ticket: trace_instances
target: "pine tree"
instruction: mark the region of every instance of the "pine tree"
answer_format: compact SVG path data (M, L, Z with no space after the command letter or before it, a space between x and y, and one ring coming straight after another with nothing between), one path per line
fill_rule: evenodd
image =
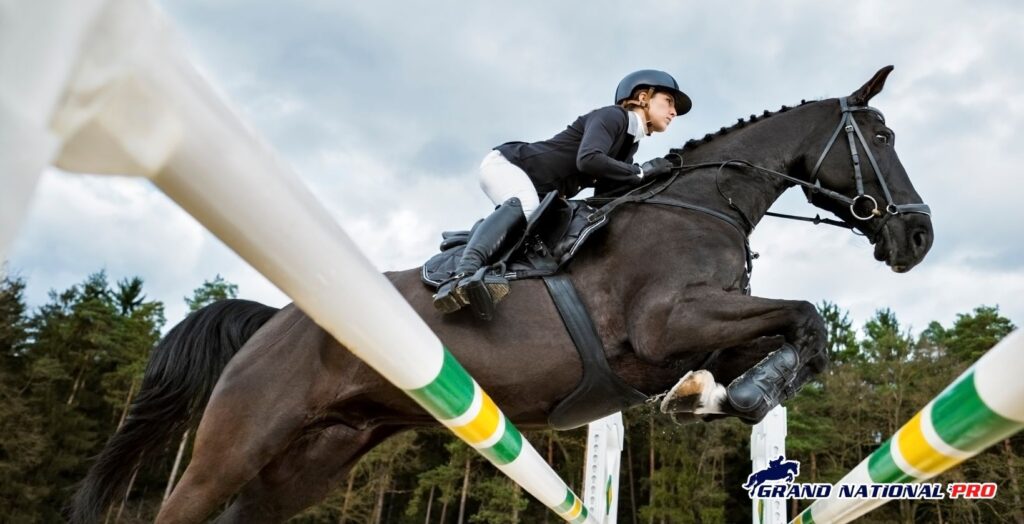
M824 300L818 307L819 312L824 320L827 334L827 349L834 364L859 361L860 356L856 338L856 333L853 327L847 311L841 309L835 304Z
M0 364L0 427L5 428L0 438L0 505L6 518L12 521L31 521L36 514L35 507L49 493L49 489L33 482L31 474L44 460L46 449L42 416L37 412L36 407L25 393L25 377L28 364L26 354L28 341L26 311L23 295L25 284L21 279L8 276L0 280Z
M473 451L445 430L422 430L421 435L421 447L425 452L420 454L420 459L426 466L422 471L417 473L415 486L406 513L409 517L422 515L424 522L444 522L446 517L452 514L451 510L458 498L464 473L464 465L466 458L471 458ZM428 497L430 493L434 493L430 516L426 514L424 497Z
M941 331L939 335L941 341L955 357L966 362L974 362L1016 327L1009 319L999 315L998 306L986 306L982 305L975 308L971 313L958 315L951 329Z
M515 524L519 522L520 514L527 506L527 500L521 488L506 476L486 466L474 482L470 497L479 503L478 510L467 520L472 523L505 524Z
M184 299L190 311L194 312L209 304L222 300L237 298L238 286L225 280L221 275L217 274L213 280L207 280L199 287L194 290L192 297L185 297Z
M0 333L22 332L21 341L13 346L6 343L4 353L5 367L0 387L7 399L4 426L19 428L12 435L32 434L31 442L9 437L2 446L17 445L17 452L0 467L13 485L29 486L24 495L12 504L14 513L22 508L36 519L47 521L60 520L60 511L73 483L84 476L89 457L94 456L122 418L134 375L139 374L163 322L161 304L145 302L140 279L125 279L117 292L110 288L105 273L101 271L88 276L82 283L60 292L51 291L49 301L27 318L20 297L21 284L6 287L0 310L20 312L21 322L3 322L9 329L1 329Z

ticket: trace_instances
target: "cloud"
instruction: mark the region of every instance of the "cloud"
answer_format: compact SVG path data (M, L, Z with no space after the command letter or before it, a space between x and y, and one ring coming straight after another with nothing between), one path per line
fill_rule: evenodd
M934 208L935 245L927 261L907 275L896 275L874 260L865 241L844 231L765 220L751 240L763 255L752 282L758 295L835 301L863 322L878 307L890 307L918 329L934 318L945 322L981 303L996 303L1019 325L1024 317L1021 281L1024 270L1019 224L1024 223L1024 186L1018 180L1024 155L1015 143L1024 130L1024 71L1015 66L1024 46L1017 34L1024 23L1024 8L1012 2L861 2L854 11L809 1L701 3L595 1L585 5L532 1L499 5L450 1L366 3L183 0L161 2L187 40L202 70L296 170L381 270L415 266L433 254L441 230L467 227L492 207L477 187L476 166L490 148L507 140L545 140L590 109L610 103L615 84L628 71L652 66L674 72L696 104L667 133L644 140L636 158L643 161L750 114L809 99L849 95L883 65L896 64L883 93L874 100L897 133L896 149L919 194ZM143 274L151 293L173 305L216 272L240 284L243 296L282 305L284 296L143 180L46 174L13 255L11 264L30 277L30 301L42 302L45 288L64 287L103 266L115 275ZM795 190L776 205L778 211L815 214Z
M909 273L898 275L873 259L871 247L866 239L840 229L781 220L766 219L751 238L752 248L762 255L754 264L752 291L756 296L808 300L817 304L826 299L849 311L856 324L866 321L879 309L891 308L905 325L911 326L918 332L935 319L948 326L958 313L965 313L980 305L999 305L1002 313L1019 325L1024 316L1024 304L1019 298L1024 291L1024 276L1019 263L1009 268L986 266L964 254L941 260L928 259Z

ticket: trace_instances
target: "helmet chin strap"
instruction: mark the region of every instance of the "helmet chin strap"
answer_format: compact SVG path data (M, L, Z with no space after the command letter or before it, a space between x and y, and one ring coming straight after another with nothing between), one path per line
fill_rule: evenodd
M644 113L645 131L646 136L653 135L650 116L649 112L650 102L654 96L655 90L653 87L649 87L646 91L647 97L647 101L640 101L640 106Z

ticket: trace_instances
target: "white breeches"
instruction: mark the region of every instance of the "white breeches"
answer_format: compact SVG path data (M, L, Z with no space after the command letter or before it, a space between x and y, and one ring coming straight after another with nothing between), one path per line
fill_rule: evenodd
M526 173L521 169L507 160L498 150L492 150L483 160L480 166L480 184L482 189L495 205L499 205L513 197L517 197L521 201L523 212L529 220L539 205L539 198L535 187Z

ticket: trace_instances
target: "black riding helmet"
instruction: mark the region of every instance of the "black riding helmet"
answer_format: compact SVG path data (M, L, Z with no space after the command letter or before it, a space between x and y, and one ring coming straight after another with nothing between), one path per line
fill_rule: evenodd
M658 91L663 91L671 93L675 101L675 106L677 117L690 111L692 103L688 95L681 91L675 79L667 73L659 70L640 70L629 74L620 81L616 90L615 99L616 105L629 98L638 87L653 87Z

